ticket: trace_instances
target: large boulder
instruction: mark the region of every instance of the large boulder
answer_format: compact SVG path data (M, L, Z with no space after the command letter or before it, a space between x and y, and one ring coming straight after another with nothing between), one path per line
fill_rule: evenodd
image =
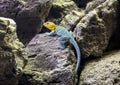
M87 57L91 55L92 56L101 56L106 49L108 45L110 39L114 32L116 28L116 26L117 20L116 22L117 14L117 7L118 1L116 0L97 0L93 1L87 4L87 6L85 12L86 13L84 17L80 20L75 29L74 32L76 36L76 38L80 46L82 53L85 56L83 57Z
M76 61L72 59L76 57L71 55L70 54L68 48L61 50L59 47L59 41L57 36L52 37L47 35L46 33L43 34L37 34L29 43L26 48L26 50L28 53L29 54L28 63L25 68L24 70L24 74L23 74L21 79L20 80L20 85L73 85L73 82L74 64L70 62L74 62Z
M27 62L27 54L23 48L24 47L22 43L18 41L20 40L17 38L16 31L16 23L11 19L0 17L0 85L18 85L18 78L21 76L19 76L22 72L22 70L25 66Z
M86 63L84 68L83 69L81 73L80 80L80 84L78 85L120 85L120 51L113 51L115 52L110 52L109 54L107 53L106 55L102 56L101 60L99 57L99 59L95 59Z
M30 40L36 33L40 32L40 31L42 27L42 25L44 21L47 16L52 5L51 0L4 0L0 1L0 16L7 17L14 19L16 22L18 27L17 30L19 38L25 43L29 41L30 41Z

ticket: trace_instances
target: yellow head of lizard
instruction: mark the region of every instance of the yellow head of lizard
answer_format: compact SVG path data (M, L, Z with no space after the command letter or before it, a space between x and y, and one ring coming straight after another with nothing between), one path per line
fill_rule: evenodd
M51 31L56 29L56 24L50 21L48 21L44 23L43 26L50 30L51 30Z

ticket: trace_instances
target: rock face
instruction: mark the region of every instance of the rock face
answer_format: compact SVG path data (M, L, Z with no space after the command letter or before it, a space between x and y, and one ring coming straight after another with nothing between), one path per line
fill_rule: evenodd
M97 59L90 61L89 62L85 64L85 67L82 71L80 79L80 85L120 85L120 51L115 51L117 52L111 52L111 53L104 56L102 57L105 57L98 60L99 59Z
M23 48L23 44L20 42L19 41L18 37L17 39L16 30L16 23L11 19L0 17L0 85L16 85L18 84L18 80L19 76L21 73L22 67L23 69L26 63L27 63L27 59L26 58L27 54Z
M24 74L20 81L21 82L20 85L73 85L73 80L72 82L73 76L74 71L73 64L70 63L71 58L75 56L73 56L69 55L69 51L68 48L61 50L59 47L58 37L57 36L51 37L44 33L45 34L38 34L32 39L28 45L27 44L26 50L29 54L29 58L28 63L26 66L24 70Z
M79 21L84 15L84 11L82 10L77 11L73 10L71 12L66 15L60 23L60 25L65 27L67 29L73 31L75 27Z
M117 0L96 0L94 1L93 1L87 4L87 6L85 12L86 13L84 17L80 20L76 27L74 32L75 32L77 40L80 46L82 52L84 56L84 57L92 55L93 56L101 56L105 50L108 45L108 43L110 39L116 28L116 23L117 23L116 19L117 15L117 4L118 4Z
M67 14L64 13L64 19L63 17L60 21L59 25L61 25L65 27L69 30L75 31L74 32L76 39L78 42L81 49L81 51L84 57L93 56L101 56L108 46L110 40L112 36L116 29L117 20L116 19L118 15L117 16L117 11L118 1L116 0L112 1L106 0L99 0L91 1L91 2L88 0L86 1L90 3L86 3L87 5L85 9L86 10L79 9L79 12L78 10L75 10L79 8L77 7L76 7L69 12L68 11L66 12ZM59 4L57 1L56 2L56 4ZM60 8L56 6L55 6L56 8ZM58 17L57 20L59 20ZM64 12L59 12L62 13ZM54 5L52 6L54 7ZM54 11L53 13L55 13ZM61 19L61 17L59 18ZM118 35L118 32L117 33Z
M47 16L50 9L52 5L51 0L4 0L0 1L0 16L7 17L14 19L16 22L18 27L17 29L19 38L24 42L24 43L29 41L36 33L40 32L40 31L42 27L42 25L46 17Z

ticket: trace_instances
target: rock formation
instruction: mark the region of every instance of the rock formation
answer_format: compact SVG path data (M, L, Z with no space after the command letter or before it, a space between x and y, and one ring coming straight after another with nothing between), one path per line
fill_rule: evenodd
M24 70L24 74L21 79L20 81L20 85L43 85L41 84L46 85L71 85L73 84L73 80L72 80L74 75L73 74L74 72L73 63L71 62L75 56L70 56L68 48L64 49L66 50L62 50L59 48L59 44L58 37L54 36L54 37L49 36L46 34L38 34L30 41L31 42L27 45L26 50L29 54L29 58L28 63L25 68Z
M120 40L119 17L120 17L119 12L119 5L117 0L10 0L12 1L6 0L0 0L0 16L8 17L13 18L16 22L18 26L17 30L19 38L23 38L24 43L28 43L25 41L29 41L35 34L37 35L26 45L26 50L29 56L27 65L25 66L26 58L25 60L26 53L23 49L23 45L19 41L16 35L17 35L14 26L12 19L0 18L0 61L1 59L0 66L0 85L8 84L9 85L17 85L15 84L24 85L73 85L73 81L76 58L75 59L76 54L71 45L64 50L59 49L58 37L54 36L55 37L47 36L44 32L48 31L43 28L40 34L36 34L39 31L41 30L43 22L46 20L54 21L57 25L62 25L73 32L77 42L80 48L82 56L80 76L79 85L120 85L120 69L119 64L120 60L119 55L120 57L120 51L111 52L113 48L118 50L120 48L119 44ZM110 50L109 54L105 52ZM8 21L12 22L9 25Z
M42 25L46 17L47 16L52 5L51 0L1 0L0 3L0 16L7 17L14 19L16 21L18 29L17 27L17 30L18 36L22 42L26 43L26 42L30 41L35 34L39 32L40 32L40 31L42 27Z
M23 44L20 42L19 41L18 37L17 39L16 30L16 23L11 19L0 17L0 85L17 85L18 83L18 78L20 77L19 75L23 72L21 72L23 68L24 68L27 63L27 54L23 48Z
M117 14L117 4L118 4L117 0L95 0L97 1L93 1L89 3L88 2L85 12L86 14L85 15L79 22L76 27L74 32L75 32L77 40L80 46L82 52L84 56L84 57L92 55L93 56L101 56L107 47L110 39L114 32L116 28L116 26L117 20L116 22ZM81 38L82 35L82 40Z
M79 9L79 11L74 9L70 12L67 11L66 14L63 14L64 18L61 20L58 19L62 17L56 17L57 21L51 18L50 14L48 18L48 19L56 22L59 23L64 26L67 27L68 30L70 30L74 31L75 36L81 49L82 55L83 55L82 58L93 57L99 57L103 55L109 43L109 41L111 38L111 37L116 29L116 25L117 21L116 22L117 14L117 7L118 3L117 0L112 1L106 0L107 1L103 0L100 1L98 0L90 2L89 2L86 7L85 10ZM23 80L20 80L22 85L25 84L30 84L34 85L38 84L38 85L42 84L49 85L51 84L52 85L56 84L61 85L73 85L72 81L73 77L72 73L73 73L74 69L72 72L68 67L72 68L71 69L75 68L73 64L67 64L67 66L63 67L67 60L64 57L63 59L65 62L57 62L62 59L59 59L57 61L57 58L65 54L61 52L63 52L67 50L64 50L62 51L57 49L58 46L56 41L56 37L54 37L45 36L45 34L38 34L40 35L36 35L34 39L29 43L26 50L27 50L30 55L29 56L29 63L26 67L25 69L25 73L22 77L28 82L23 82ZM80 85L83 84L94 84L94 82L90 81L90 78L88 78L90 74L88 71L89 69L87 66L89 66L89 65L85 64L85 65L80 76ZM99 68L97 68L102 70L102 71L107 70L107 71L106 72L105 74L110 74L110 70L109 70L106 69L108 68L102 68L102 66L105 66L106 63L102 63L103 65L100 67L101 62L95 65L101 68ZM116 78L118 81L119 77L117 72L117 76L115 76L115 79L110 77L110 81L111 83L111 79L116 81ZM100 80L100 83L97 82L96 83L97 79L95 82L95 84L101 84L102 81ZM67 71L65 72L68 72L64 74L64 68L65 68L67 68ZM95 62L97 60L94 60L90 62L90 66L91 65L91 63ZM106 76L103 74L97 73L101 76ZM65 11L61 11L60 10L57 12L62 13ZM93 68L92 72L94 72L97 70ZM54 14L57 11L53 10L52 10ZM105 58L105 60L103 62L107 61L108 58ZM50 56L54 56L57 54L56 58ZM109 84L109 83L108 79L106 82L108 82L105 84ZM57 5L53 5L54 8L54 6L59 9L60 8L55 6ZM72 50L66 52L68 54ZM119 73L119 68L118 66L117 70ZM62 80L61 77L62 76L63 79L67 79L66 80ZM113 82L112 84L119 84L114 82ZM60 65L61 68L59 69L58 65ZM97 77L95 76L92 77L94 78L93 80ZM96 78L99 79L97 80L101 79L101 77ZM63 76L63 74L66 75L68 76ZM56 70L54 69L58 69L56 73ZM60 4L58 3L56 2L56 4ZM52 70L52 74L51 76L51 72ZM117 62L120 61L119 59ZM55 47L55 48L52 47L56 46ZM103 57L107 57L105 56L103 56ZM100 61L99 58L98 61ZM110 64L110 62L107 63ZM86 73L87 71L88 73L88 74ZM87 78L88 80L88 81L86 80ZM51 49L53 50L48 50ZM58 54L61 53L60 55ZM69 57L68 55L66 56ZM60 77L57 76L59 76L60 74ZM48 60L49 58L49 62ZM85 71L85 75L84 73ZM44 74L44 78L43 76Z

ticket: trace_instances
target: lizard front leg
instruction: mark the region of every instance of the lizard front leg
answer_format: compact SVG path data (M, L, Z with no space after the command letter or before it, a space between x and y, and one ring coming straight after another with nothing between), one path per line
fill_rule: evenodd
M55 31L53 31L45 33L49 36L51 36L55 35Z

